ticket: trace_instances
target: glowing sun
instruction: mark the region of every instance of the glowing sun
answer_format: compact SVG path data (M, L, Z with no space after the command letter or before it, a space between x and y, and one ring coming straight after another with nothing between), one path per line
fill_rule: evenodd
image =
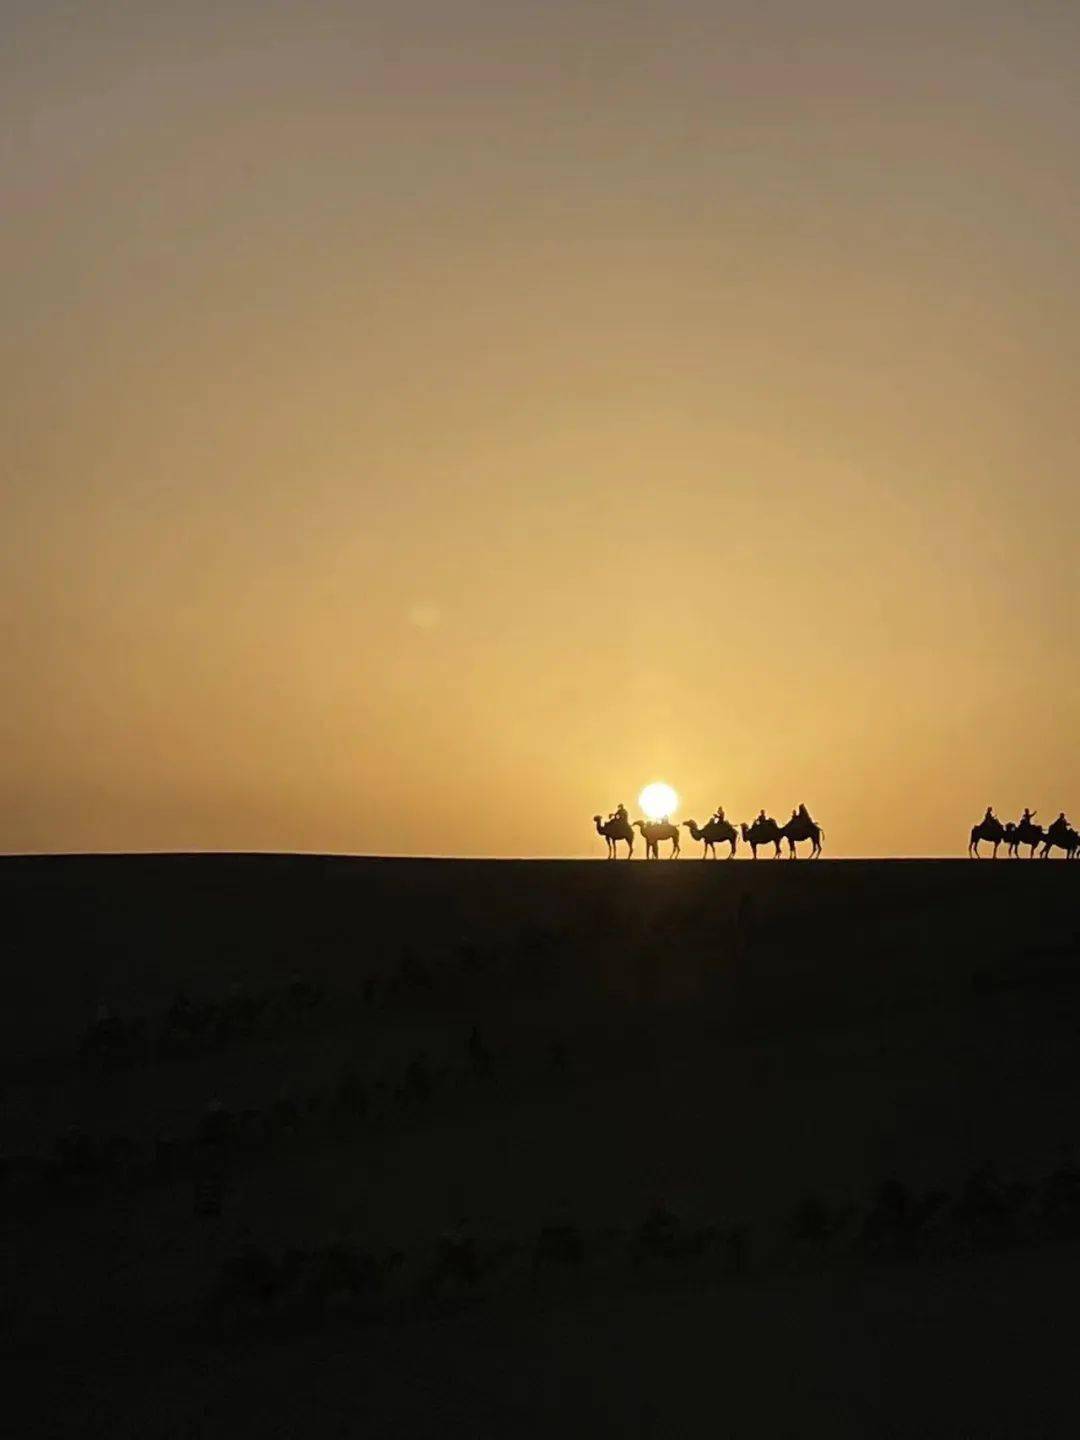
M647 819L654 821L669 816L677 810L680 798L672 787L664 783L656 782L648 785L642 790L638 798L640 807Z

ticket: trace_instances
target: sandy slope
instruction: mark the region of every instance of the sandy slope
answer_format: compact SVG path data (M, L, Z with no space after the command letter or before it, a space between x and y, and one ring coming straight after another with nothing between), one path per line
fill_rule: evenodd
M72 1122L97 1138L194 1134L211 1096L233 1111L269 1108L283 1090L305 1104L355 1066L370 1083L372 1115L343 1136L318 1111L292 1135L232 1158L222 1218L194 1216L190 1180L88 1193L5 1219L12 1343L22 1356L56 1360L41 1402L41 1433L264 1434L357 1433L365 1414L374 1434L641 1433L804 1434L811 1424L837 1434L1066 1434L1072 1398L1056 1318L1067 1309L1075 1257L1060 1246L885 1270L793 1252L785 1236L792 1208L806 1191L854 1206L883 1175L954 1189L985 1159L1016 1177L1043 1175L1073 1151L1080 1084L1075 1048L1080 1020L1080 868L1060 863L543 864L375 861L289 857L124 857L0 861L0 892L7 921L4 1144L7 1154L47 1150ZM407 1253L394 1322L209 1350L181 1339L185 1319L245 1230L270 1247L319 1244L334 1233ZM236 976L253 992L284 986L295 968L326 991L318 1005L207 1055L140 1063L106 1076L78 1065L77 1046L102 997L119 1013L160 1017L179 986L222 999ZM596 1238L587 1274L530 1295L522 1256L540 1224L569 1214L595 1236L636 1223L658 1197L692 1223L747 1223L754 1232L752 1273L735 1283L707 1268L641 1278ZM518 1257L466 1307L408 1309L441 1230L463 1215L484 1245L517 1247ZM393 1092L420 1051L434 1078L430 1099L403 1106ZM469 1075L467 1037L476 1025L494 1059L490 1080Z

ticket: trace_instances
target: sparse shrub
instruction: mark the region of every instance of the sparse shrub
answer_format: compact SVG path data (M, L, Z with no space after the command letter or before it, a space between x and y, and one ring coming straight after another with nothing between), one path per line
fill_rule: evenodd
M478 1027L474 1025L466 1042L467 1064L467 1072L473 1079L486 1080L492 1077L494 1069L494 1058L480 1034Z
M424 1105L431 1099L433 1087L432 1077L426 1052L420 1052L411 1059L406 1067L402 1081L397 1093L398 1100L404 1105Z
M428 1282L428 1290L433 1293L447 1285L472 1289L481 1278L482 1270L476 1238L460 1225L455 1229L446 1233L439 1239L435 1261Z
M790 1219L788 1228L791 1239L797 1243L803 1243L813 1247L824 1248L831 1242L848 1218L848 1211L837 1207L832 1207L817 1194L806 1194L795 1209Z
M342 1076L335 1087L331 1099L331 1109L335 1120L349 1124L364 1119L368 1111L368 1098L367 1089L361 1076L356 1070L349 1068Z
M936 1189L919 1198L902 1182L894 1177L881 1184L865 1217L861 1234L861 1244L866 1253L874 1258L898 1261L911 1261L925 1253L933 1228L940 1220L950 1200L946 1192Z
M1021 1214L1028 1196L1026 1187L1004 1184L991 1166L986 1165L972 1172L953 1211L953 1224L970 1247L976 1251L1001 1249L1015 1243L1020 1236Z
M656 1203L634 1233L631 1244L631 1254L636 1267L646 1260L655 1259L671 1262L690 1259L704 1255L716 1238L715 1226L692 1229L686 1227L678 1216L662 1203Z
M586 1249L584 1237L579 1227L570 1221L545 1225L537 1236L532 1249L531 1273L533 1286L537 1284L539 1276L545 1267L555 1267L563 1269L579 1269L584 1265Z
M1080 1171L1074 1165L1061 1165L1043 1180L1038 1191L1038 1210L1042 1229L1051 1239L1072 1239L1080 1235Z

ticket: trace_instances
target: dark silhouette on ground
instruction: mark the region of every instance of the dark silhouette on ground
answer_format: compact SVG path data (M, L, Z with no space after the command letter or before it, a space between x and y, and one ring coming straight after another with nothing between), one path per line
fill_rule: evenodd
M633 830L628 820L620 818L604 821L602 816L598 814L593 817L597 833L607 841L607 859L617 859L617 842L626 841L628 848L627 859L632 858L634 841Z
M703 842L703 860L711 850L714 859L717 858L716 845L725 843L730 845L729 858L733 858L736 852L737 834L736 828L726 821L711 820L701 829L695 820L690 819L683 822L694 840Z
M680 852L680 840L678 826L665 821L653 822L638 820L633 823L634 827L640 830L645 840L647 858L659 859L659 845L661 841L670 840L672 845L671 859L677 858Z
M598 866L588 863L356 861L340 857L175 857L0 861L0 911L5 917L5 1005L0 1012L0 1208L4 1224L6 1401L23 1434L197 1435L377 1433L382 1436L701 1433L727 1427L737 1434L946 1435L1073 1434L1071 1330L1080 1236L1080 1182L1073 1119L1079 1104L1080 947L1074 875L1067 866L831 862L821 866Z

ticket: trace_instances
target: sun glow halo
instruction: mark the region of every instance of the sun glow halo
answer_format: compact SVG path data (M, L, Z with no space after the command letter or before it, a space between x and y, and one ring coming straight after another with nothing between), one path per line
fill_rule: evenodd
M641 809L647 819L654 821L670 816L678 809L679 797L672 787L664 783L658 782L647 785L638 796Z

